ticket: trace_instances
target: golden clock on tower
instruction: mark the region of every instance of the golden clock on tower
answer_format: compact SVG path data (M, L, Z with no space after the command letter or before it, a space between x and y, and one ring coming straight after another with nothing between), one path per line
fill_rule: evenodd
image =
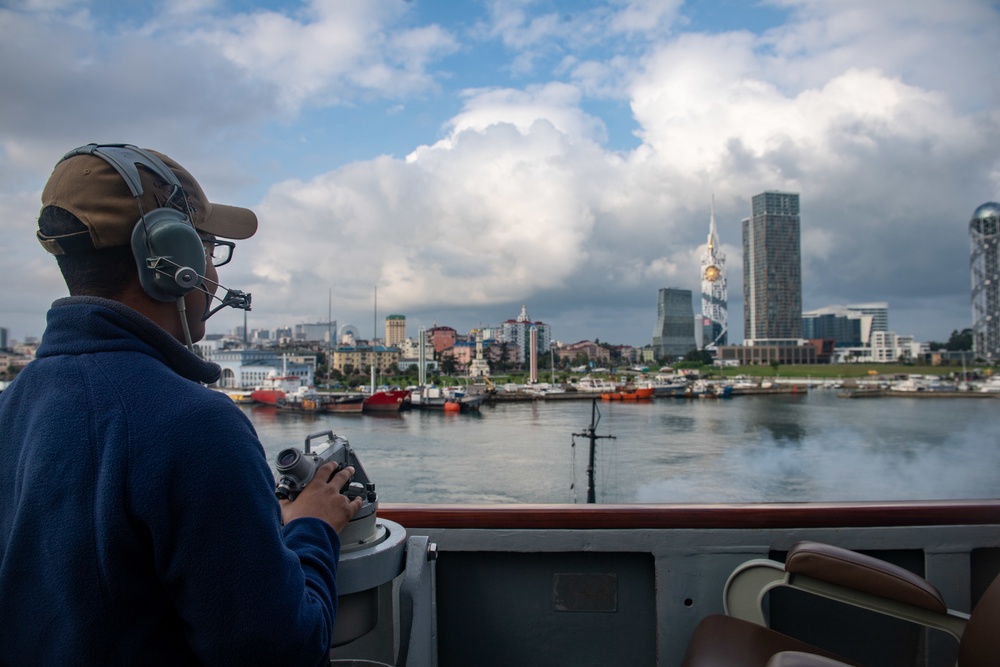
M710 265L705 269L704 274L704 278L709 281L714 281L718 279L720 275L720 269L714 265Z

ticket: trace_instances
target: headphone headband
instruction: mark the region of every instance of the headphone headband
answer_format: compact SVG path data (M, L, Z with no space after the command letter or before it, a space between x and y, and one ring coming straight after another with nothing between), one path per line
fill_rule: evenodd
M168 166L158 157L149 152L130 144L102 144L93 143L73 149L64 155L62 161L78 155L91 155L101 157L113 167L124 179L134 197L140 198L144 191L137 165L145 166L171 186L180 189L181 185L176 176Z

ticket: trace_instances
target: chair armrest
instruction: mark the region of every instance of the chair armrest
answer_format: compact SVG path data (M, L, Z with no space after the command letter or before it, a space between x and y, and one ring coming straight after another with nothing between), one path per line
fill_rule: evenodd
M930 582L903 568L879 559L836 546L814 542L799 542L789 550L785 564L785 571L790 574L807 576L811 578L915 606L940 614L947 613L948 609L940 593Z
M765 667L849 667L846 663L830 658L814 654L797 651L784 651L774 655L766 664Z
M727 615L767 627L762 602L769 591L780 586L789 587L947 632L960 640L970 615L948 609L936 588L925 580L904 569L878 559L837 547L813 542L799 542L791 548L785 564L765 559L747 561L736 568L730 576L723 593L723 605Z

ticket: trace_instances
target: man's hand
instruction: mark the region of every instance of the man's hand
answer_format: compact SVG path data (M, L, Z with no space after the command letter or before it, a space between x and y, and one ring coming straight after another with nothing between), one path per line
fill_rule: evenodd
M336 463L329 461L319 467L312 479L296 497L294 501L280 500L283 520L286 525L295 519L305 517L319 518L333 527L339 534L362 507L363 502L361 496L351 500L339 491L348 483L355 470L350 465L334 475Z

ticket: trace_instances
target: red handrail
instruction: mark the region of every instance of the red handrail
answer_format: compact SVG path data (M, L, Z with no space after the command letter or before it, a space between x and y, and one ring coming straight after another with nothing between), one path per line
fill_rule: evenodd
M938 525L1000 525L1000 500L943 500L929 501L815 503L725 504L598 505L472 505L384 504L379 507L379 516L412 528L529 529L717 529L864 527Z

